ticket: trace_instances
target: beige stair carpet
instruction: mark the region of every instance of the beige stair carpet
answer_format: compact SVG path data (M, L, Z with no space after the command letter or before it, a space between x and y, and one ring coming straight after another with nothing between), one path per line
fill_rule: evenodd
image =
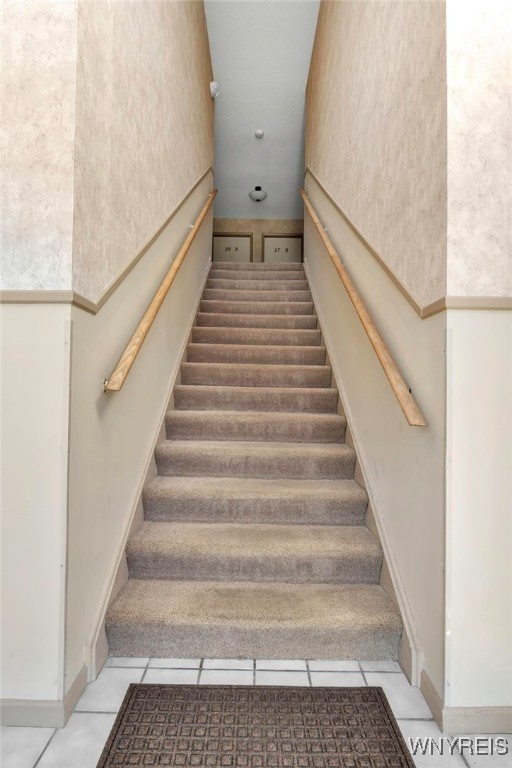
M116 655L186 657L311 658L396 659L402 628L399 614L379 584L382 561L382 548L364 524L367 496L354 479L355 453L345 442L346 420L338 414L338 398L302 264L260 264L214 263L211 268L174 395L174 409L165 416L166 438L155 451L158 474L143 491L145 521L126 547L130 580L109 610L105 623L111 652Z

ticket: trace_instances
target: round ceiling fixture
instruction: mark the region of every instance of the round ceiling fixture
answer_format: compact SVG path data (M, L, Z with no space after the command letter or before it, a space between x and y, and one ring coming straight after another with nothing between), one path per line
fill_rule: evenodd
M249 192L249 196L252 200L256 202L260 202L264 200L267 196L267 192L260 186L255 186L254 189Z

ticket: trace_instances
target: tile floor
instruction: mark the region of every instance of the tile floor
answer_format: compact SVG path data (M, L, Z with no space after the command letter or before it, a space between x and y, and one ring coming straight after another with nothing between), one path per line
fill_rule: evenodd
M410 686L396 662L312 661L294 660L186 659L110 658L96 681L88 685L65 729L2 727L0 768L95 768L97 762L129 683L208 684L322 686L382 686L405 738L432 737L438 739L441 734L420 691ZM417 768L512 768L512 734L508 734L509 752L508 756L480 757L459 754L438 756L420 755L414 758Z

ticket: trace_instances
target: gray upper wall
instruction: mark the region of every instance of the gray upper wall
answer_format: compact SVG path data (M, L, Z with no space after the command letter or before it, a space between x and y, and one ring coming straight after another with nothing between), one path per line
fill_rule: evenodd
M299 219L303 217L303 209L298 190L303 183L304 165L304 117L305 91L319 5L318 0L206 0L205 4L214 75L219 84L220 94L215 103L215 178L219 193L215 203L215 217L222 218ZM259 204L250 200L248 193L258 183L269 193L267 199ZM266 131L263 139L257 140L253 134L258 127Z

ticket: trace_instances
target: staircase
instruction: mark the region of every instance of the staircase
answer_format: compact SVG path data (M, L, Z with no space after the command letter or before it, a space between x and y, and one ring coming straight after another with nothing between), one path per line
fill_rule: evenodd
M124 656L367 659L396 659L402 627L399 614L379 584L382 549L365 525L367 495L354 479L355 453L344 441L346 420L337 413L338 399L302 264L213 263L181 370L181 383L174 389L174 407L166 416L167 440L156 447L157 476L144 490L144 523L127 544L128 583L110 608L105 622L111 654Z

